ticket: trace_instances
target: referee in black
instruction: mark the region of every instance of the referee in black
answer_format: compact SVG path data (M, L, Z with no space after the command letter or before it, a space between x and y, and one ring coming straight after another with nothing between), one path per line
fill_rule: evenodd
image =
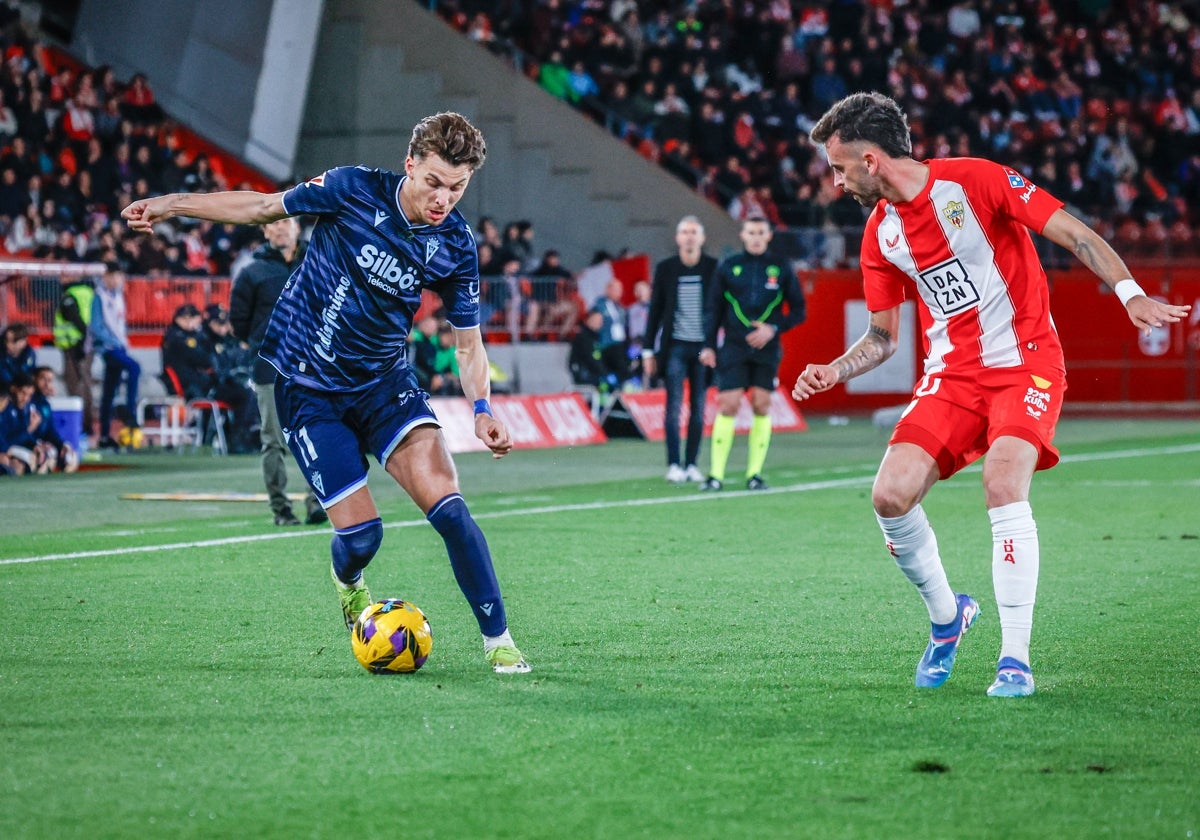
M678 254L659 262L655 268L645 336L645 348L642 353L644 377L648 382L656 372L656 360L661 360L666 389L665 434L668 468L665 479L674 485L688 481L701 482L705 479L696 464L703 435L705 398L708 385L708 371L699 358L705 336L705 307L718 261L702 251L705 240L704 226L696 216L688 215L677 223L675 238ZM681 461L680 421L685 381L689 389L689 416L684 457Z
M751 490L768 489L761 474L771 437L770 397L777 384L777 373L782 354L780 335L805 320L805 301L799 281L789 261L773 254L768 248L773 233L770 224L764 217L758 216L744 219L740 233L744 251L728 258L718 266L708 299L705 342L700 354L701 363L715 368L719 410L712 427L709 476L700 489L714 491L722 489L729 456L733 446L735 418L743 392L748 395L753 414L746 471L746 487ZM717 351L718 332L724 329L724 341Z

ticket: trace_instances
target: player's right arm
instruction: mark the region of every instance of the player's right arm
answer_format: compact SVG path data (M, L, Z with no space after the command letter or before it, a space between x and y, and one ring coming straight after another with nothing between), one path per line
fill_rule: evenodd
M269 194L252 191L227 191L205 194L175 193L136 201L127 206L121 213L131 229L138 232L149 233L155 224L180 216L222 223L243 224L265 224L290 216L283 204L283 192Z
M802 400L877 367L893 355L897 348L900 322L900 305L891 308L871 313L867 332L840 356L828 364L809 364L799 376L792 391L792 398Z

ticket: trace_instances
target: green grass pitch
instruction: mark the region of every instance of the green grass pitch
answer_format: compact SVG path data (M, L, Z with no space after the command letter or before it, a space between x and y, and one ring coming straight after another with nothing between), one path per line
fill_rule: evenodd
M373 677L355 663L328 579L328 528L274 529L264 504L121 501L121 492L259 491L258 459L143 453L109 459L124 469L0 483L0 838L356 837L453 838L1188 838L1200 831L1200 620L1200 435L1195 421L1067 420L1059 427L1063 464L1035 478L1032 500L1041 538L1041 579L1034 634L1035 697L1012 701L988 699L1000 639L990 575L990 535L977 468L938 485L925 502L955 588L976 595L983 609L944 688L922 692L911 683L928 627L922 603L888 557L870 509L869 485L887 436L864 420L837 427L813 417L809 433L776 436L766 467L773 492L705 494L663 483L662 444L617 439L606 446L458 457L463 490L493 549L515 638L535 668L526 678L492 675L436 535L380 469L370 478L389 530L367 577L375 596L408 598L427 612L434 631L434 654L416 676ZM738 438L727 486L736 486L746 440Z

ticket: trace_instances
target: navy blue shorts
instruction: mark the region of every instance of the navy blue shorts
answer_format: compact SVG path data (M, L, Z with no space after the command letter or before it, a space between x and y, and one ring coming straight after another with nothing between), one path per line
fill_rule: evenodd
M284 437L307 481L324 507L332 506L366 484L368 469L367 454L373 454L381 465L411 430L422 425L441 426L427 400L428 394L417 387L411 369L403 368L393 372L369 389L352 392L328 392L311 389L282 377L278 379L274 390L277 410Z

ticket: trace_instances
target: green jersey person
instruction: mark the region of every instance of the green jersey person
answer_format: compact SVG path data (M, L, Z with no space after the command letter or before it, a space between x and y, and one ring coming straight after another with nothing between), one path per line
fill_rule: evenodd
M713 491L723 489L726 467L733 446L735 419L743 392L747 394L753 413L746 472L746 487L752 490L768 489L761 474L771 437L770 398L777 384L777 373L782 354L779 335L805 320L805 299L797 278L788 261L773 254L768 248L772 235L771 226L764 217L750 217L742 222L740 237L745 250L726 259L718 266L706 310L705 344L700 353L700 362L715 369L715 379L718 390L718 413L713 423L710 447L710 471L701 489ZM718 332L724 330L724 342L717 348Z

